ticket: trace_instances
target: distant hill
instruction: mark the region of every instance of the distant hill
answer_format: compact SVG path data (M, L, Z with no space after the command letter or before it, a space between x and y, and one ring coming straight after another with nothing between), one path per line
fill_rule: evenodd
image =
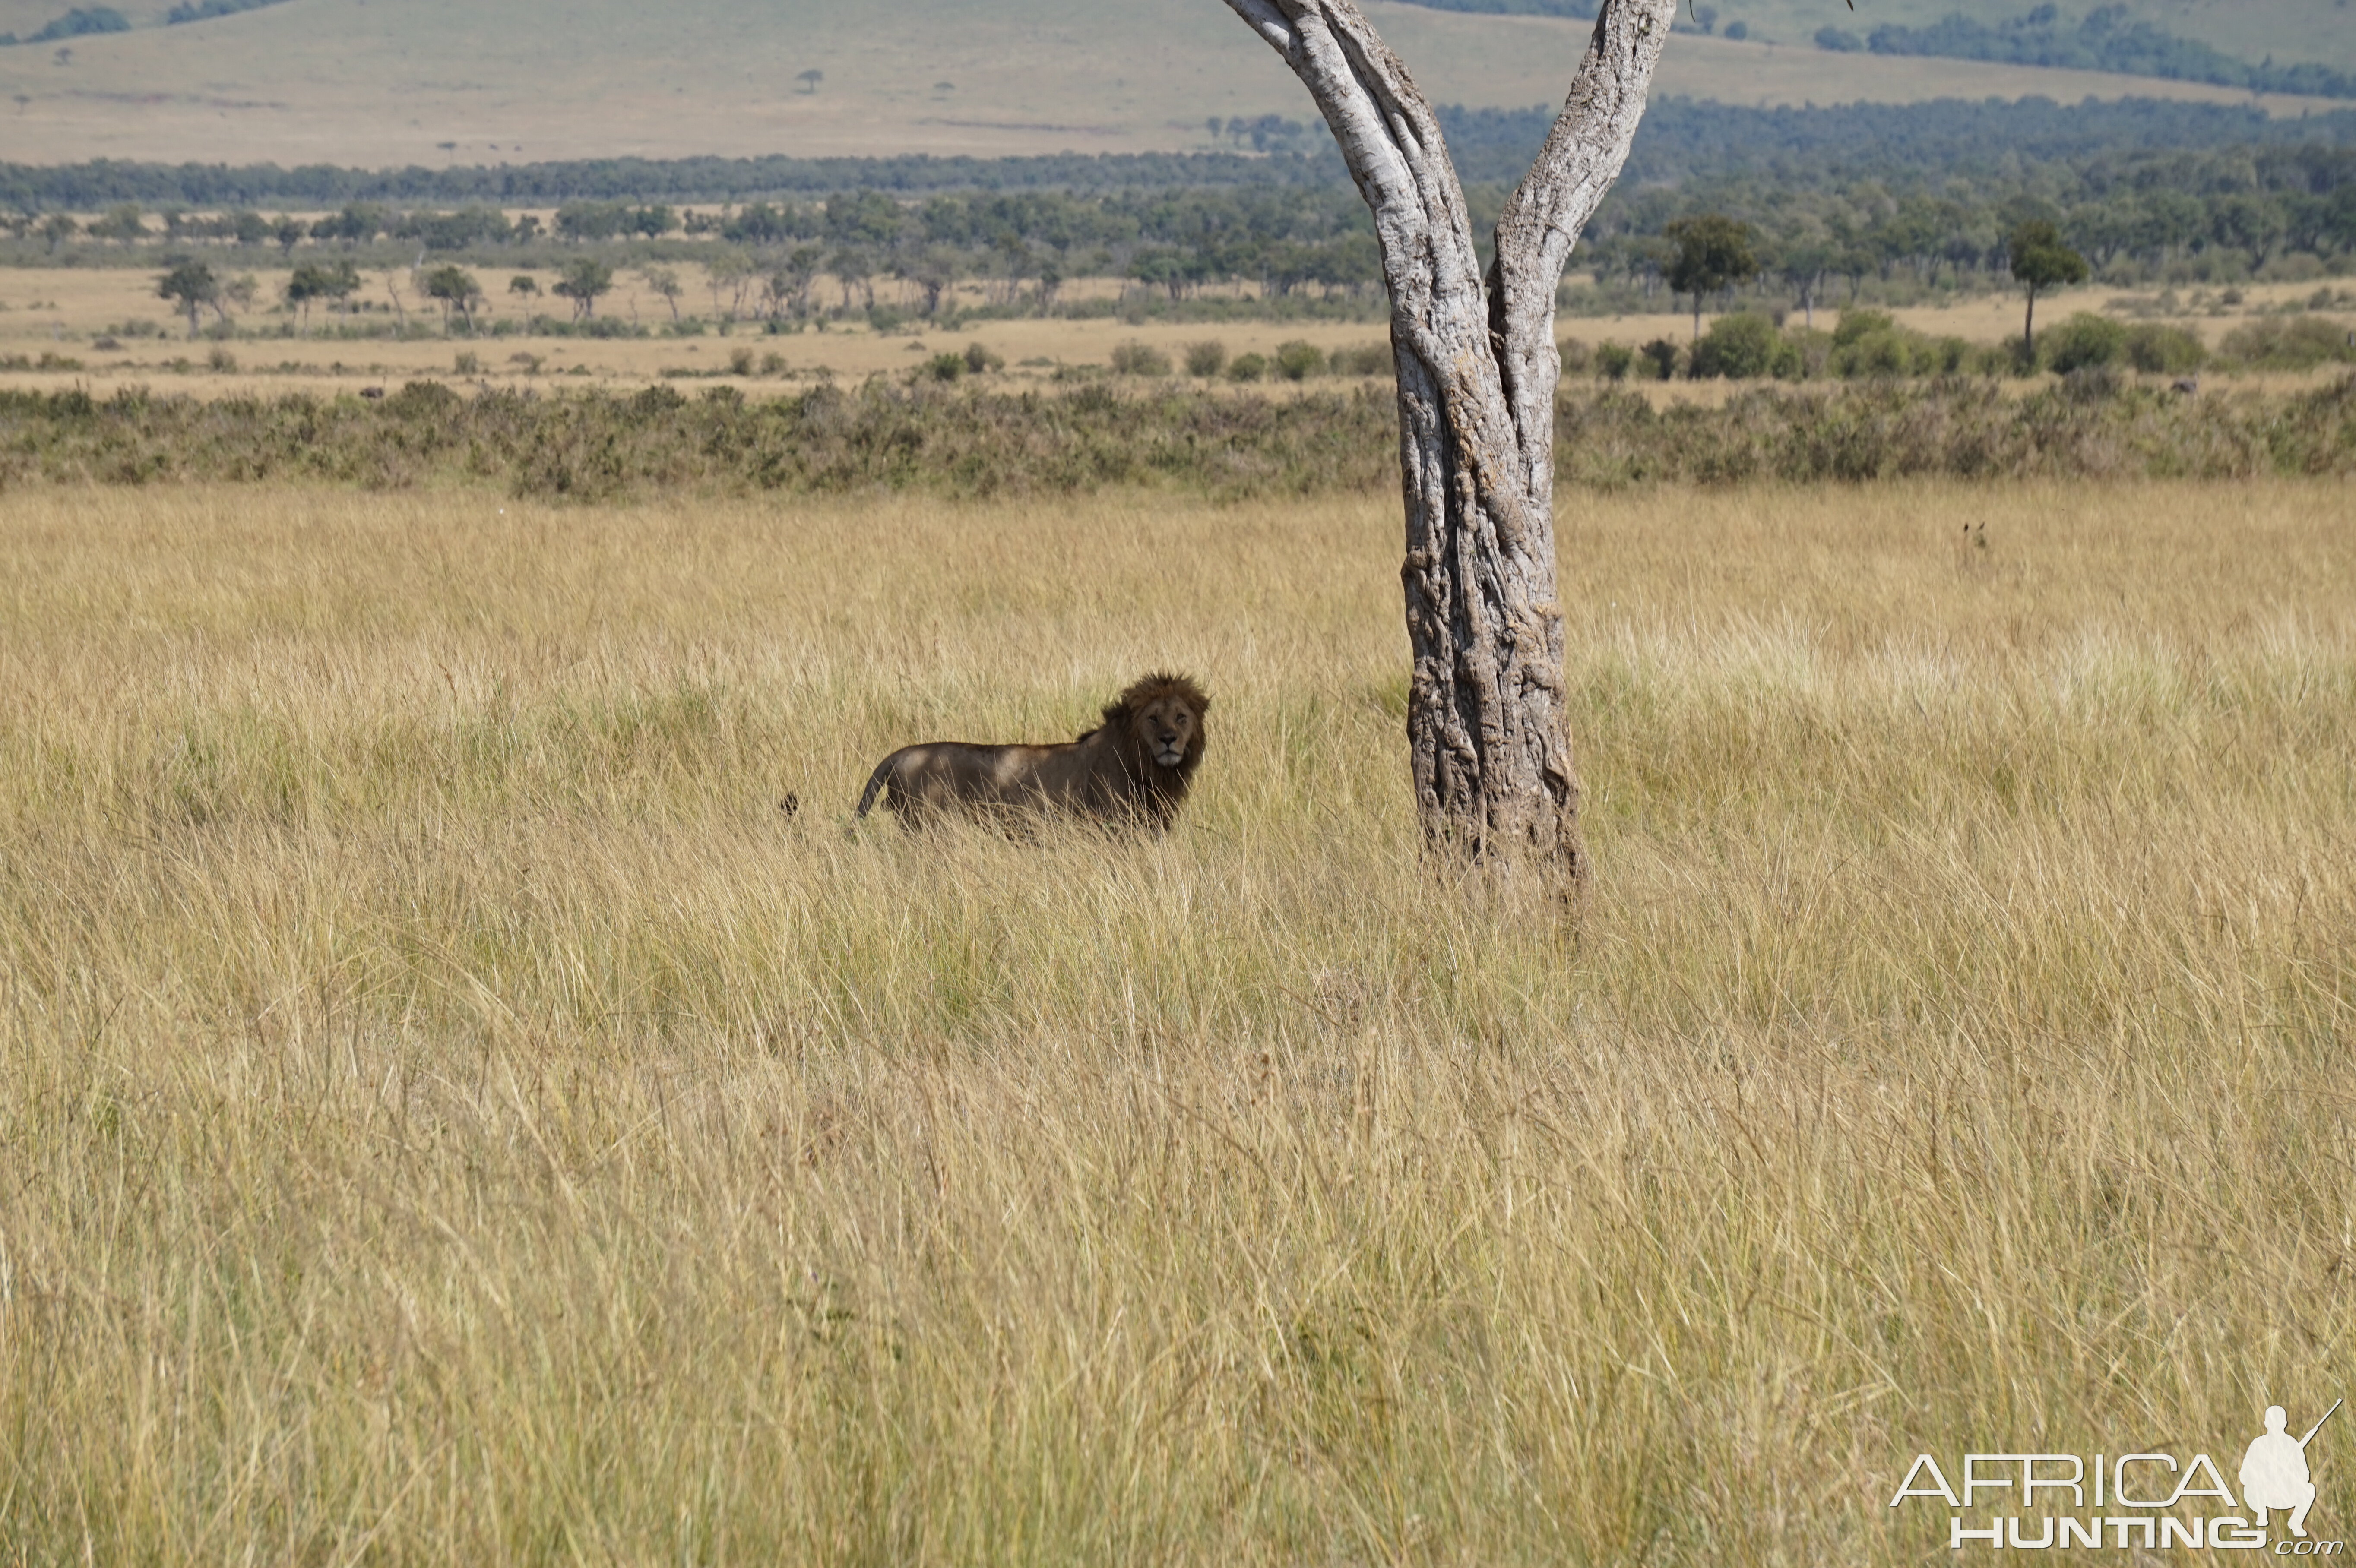
M2157 79L2206 82L2251 90L2356 98L2356 74L2314 61L2249 60L2130 16L2124 4L2098 6L2079 18L2064 15L2052 4L2040 4L2015 16L1988 20L1958 13L1921 27L1884 22L1863 35L1830 25L1815 35L1819 47L1903 56L1929 56L2097 70Z
M1826 28L1852 33L1860 46L1876 32L1896 46L1883 52L1935 54L2037 64L2057 64L2246 87L2254 72L2310 67L2331 72L2356 71L2356 21L2349 0L2113 0L2107 5L2069 6L2022 0L2010 11L1976 0L1879 0L1862 11L1832 8L1814 0L1690 0L1677 27L1744 37L1804 42ZM1597 0L1408 0L1429 8L1466 13L1592 17ZM2113 49L2055 48L2051 35L2113 34ZM2048 35L2026 48L2017 47L2022 35Z
M884 28L871 0L675 0L662 5L582 0L560 9L512 0L286 0L282 4L166 27L166 4L124 8L132 31L75 37L62 64L49 46L0 49L0 156L54 165L108 158L371 166L487 165L626 156L971 155L1183 152L1229 145L1206 130L1210 119L1307 116L1306 96L1276 58L1216 0L896 0ZM2212 103L2251 101L2230 89L1965 60L1832 55L1801 40L1830 10L1819 0L1722 1L1721 13L1743 9L1775 43L1684 35L1671 40L1661 91L1750 105L2041 95L2063 101L2153 92ZM1370 0L1369 10L1435 100L1505 110L1559 100L1586 37L1584 24L1557 17L1467 15ZM35 31L66 9L53 0L0 0L0 30ZM1941 8L1908 0L1864 0L1876 20L1926 21ZM2273 0L2263 8L2332 17L2339 0ZM2328 101L2275 100L2276 112L2329 108Z

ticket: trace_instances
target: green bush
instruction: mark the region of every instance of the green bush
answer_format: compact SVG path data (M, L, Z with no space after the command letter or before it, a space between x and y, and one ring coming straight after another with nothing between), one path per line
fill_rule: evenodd
M1217 377L1226 366L1226 352L1223 342L1215 339L1199 341L1186 346L1184 362L1188 374L1199 378L1209 379Z
M1915 357L1907 333L1894 325L1887 325L1857 333L1843 343L1841 332L1836 332L1831 364L1832 372L1844 379L1883 379L1908 376L1915 371ZM1844 320L1843 332L1849 325Z
M1239 382L1253 382L1261 379L1267 370L1267 363L1263 357L1256 353L1247 352L1234 359L1227 367L1226 375L1232 380Z
M1133 340L1115 347L1110 355L1110 367L1116 374L1142 377L1164 377L1172 374L1173 365L1168 354L1150 345Z
M1845 311L1824 355L1823 368L1843 379L1869 379L1953 374L1973 368L1978 351L1966 340L1953 336L1935 339L1899 325L1889 313L1870 310Z
M2126 329L2116 321L2092 313L2079 312L2058 325L2049 329L2040 348L2045 364L2057 373L2067 375L2074 371L2115 364L2124 357Z
M1636 357L1635 350L1613 342L1607 341L1598 345L1593 351L1591 360L1595 373L1600 379L1615 381L1625 379Z
M1762 315L1747 312L1720 317L1694 346L1691 354L1691 374L1695 379L1721 378L1734 379L1760 379L1774 373L1779 352L1787 347L1772 321Z
M2139 323L2126 329L2123 347L2126 361L2134 368L2142 372L2177 376L2198 370L2206 360L2209 353L2198 336L2185 328L2156 323Z
M1867 309L1854 309L1842 312L1832 336L1832 343L1836 349L1849 347L1869 336L1897 333L1900 329L1890 313Z
M1666 380L1673 378L1684 356L1684 350L1674 341L1665 337L1654 339L1643 346L1639 352L1645 363L1650 379Z
M1786 328L1783 334L1788 355L1774 372L1778 378L1800 380L1815 379L1827 374L1832 352L1831 336L1828 332L1802 325Z
M968 372L977 375L1001 370L1005 363L1002 357L986 347L983 344L977 340L969 343L962 355Z
M1323 368L1326 362L1326 356L1312 344L1300 339L1279 344L1275 352L1275 367L1277 373L1285 379L1296 381L1303 380Z
M1973 346L1966 356L1963 368L1970 373L1993 378L2019 373L2020 369L2018 341L2008 339L1997 343Z
M2345 325L2309 315L2257 319L2232 331L2221 345L2221 357L2253 368L2305 369L2330 360L2356 361L2356 346L2351 346L2351 331Z
M1952 375L1965 371L1972 366L1976 346L1959 336L1948 336L1925 341L1918 355L1918 373L1943 374Z
M953 352L944 352L931 357L925 368L925 372L938 381L954 381L965 374L968 368L964 355Z

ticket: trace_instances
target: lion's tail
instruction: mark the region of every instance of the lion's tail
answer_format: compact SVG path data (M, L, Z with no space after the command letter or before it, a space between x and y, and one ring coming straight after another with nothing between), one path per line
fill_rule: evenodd
M895 772L901 753L895 752L879 763L868 781L857 805L855 816L864 818Z

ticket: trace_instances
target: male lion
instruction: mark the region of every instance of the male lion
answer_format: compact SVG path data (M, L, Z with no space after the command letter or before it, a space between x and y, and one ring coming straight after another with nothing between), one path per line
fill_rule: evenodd
M864 818L879 795L905 821L915 823L953 807L982 814L1056 814L1109 822L1145 823L1165 829L1185 796L1203 753L1207 699L1191 677L1156 673L1136 682L1102 710L1103 723L1068 743L1049 745L929 742L902 748L884 759L870 777L856 810Z

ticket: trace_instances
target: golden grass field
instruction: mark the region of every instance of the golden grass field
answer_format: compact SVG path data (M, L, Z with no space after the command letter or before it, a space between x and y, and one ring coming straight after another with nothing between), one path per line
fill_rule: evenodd
M2344 1391L2356 1321L2356 547L2337 484L1650 490L1562 501L1569 668L1597 873L1588 912L1444 881L1421 861L1405 781L1397 501L1364 496L1225 507L1140 492L1020 506L906 499L549 508L473 490L18 488L0 497L0 1562L1881 1563L1948 1560L1944 1509L1885 1506L1917 1452L2205 1450L2227 1476L2269 1401L2305 1422ZM1215 696L1199 794L1164 841L844 830L866 768L906 740L1067 737L1127 678L1161 664L1198 673ZM2348 1531L2356 1425L2316 1440L2319 1538Z
M307 388L328 392L417 378L459 379L458 356L472 353L478 367L463 379L501 386L644 385L671 373L725 378L734 351L778 358L779 368L734 379L749 389L827 374L849 379L910 370L933 354L979 342L1006 361L1004 374L1018 382L1051 378L1058 366L1107 365L1117 345L1145 342L1182 363L1187 344L1215 338L1231 353L1272 356L1279 343L1301 338L1325 350L1386 344L1387 322L1245 320L1219 323L1127 322L1114 317L1031 317L971 323L950 332L875 333L860 322L773 337L749 326L730 336L590 339L550 336L345 339L324 335L337 318L315 311L319 336L239 340L222 346L235 363L226 374L209 368L213 344L187 340L185 324L155 293L156 269L26 268L0 270L0 356L62 355L80 369L0 369L0 386L46 389L80 383L100 395L135 386L206 397ZM2176 291L2203 312L2169 317L2214 346L2226 333L2262 314L2331 291L2356 322L2356 292L2345 279L2240 284L2235 305L2214 302L2222 289ZM1989 344L2019 334L2021 300L2002 293L1892 312L1905 326ZM1557 323L1561 339L1634 345L1663 336L1683 344L1692 336L1692 315L1669 308L1653 314L1594 316L1566 313ZM658 327L669 319L669 308L632 269L621 273L599 313ZM530 315L531 308L509 304L509 277L530 274L544 293L558 275L546 270L474 268L489 294L483 324ZM2132 295L2100 285L2051 293L2040 302L2040 322L2049 327L2076 310L2106 311ZM258 309L233 315L243 326L265 328L294 321L280 304L285 271L256 270ZM702 268L680 266L682 313L717 319ZM396 320L382 272L368 274L361 321L389 329ZM92 339L130 322L155 324L164 336L123 338L113 349L94 348ZM405 308L419 320L440 322L402 269L398 273ZM1725 389L1684 384L1651 389L1658 396L1715 401ZM1081 279L1065 291L1076 298L1113 294L1116 279ZM958 294L967 306L986 303L983 284L961 284ZM821 278L814 297L835 304L840 285ZM1823 307L1815 317L1824 330L1837 325L1840 311ZM884 283L877 298L892 303L899 285Z
M979 156L1205 150L1209 116L1314 118L1307 95L1279 59L1219 0L899 0L886 27L862 0L796 0L789 15L755 0L681 0L659 7L586 0L553 21L544 7L506 0L417 0L355 6L347 0L294 1L182 27L154 27L165 5L130 5L135 31L73 39L62 62L49 45L0 49L0 112L7 159L37 163L135 160L404 166L486 165L613 156L969 155ZM1656 90L1752 105L2044 96L2063 102L2130 96L2245 103L2250 94L2208 84L1953 59L1826 53L1808 41L1829 20L1862 32L1881 20L1926 22L1950 9L1940 0L1884 0L1874 12L1832 16L1812 0L1762 0L1753 42L1680 33L1664 54ZM1365 8L1434 101L1512 108L1562 101L1590 27L1570 18L1469 15L1370 0ZM2348 61L2346 12L2335 0L2266 0L2261 22L2227 0L2143 0L2138 8L2173 29L2208 35L2235 56ZM28 34L66 9L61 0L0 0L0 27ZM2337 101L2274 95L2255 101L2276 115L2330 111ZM1744 18L1744 0L1726 0L1726 20Z

